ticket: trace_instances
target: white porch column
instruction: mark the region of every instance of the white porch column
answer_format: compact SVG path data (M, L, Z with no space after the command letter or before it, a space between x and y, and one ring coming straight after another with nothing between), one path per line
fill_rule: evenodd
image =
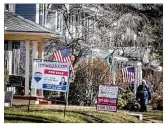
M140 61L138 64L138 85L141 84L142 80L142 65Z
M42 39L40 42L39 40L39 45L38 58L43 60L42 61L44 60L44 41ZM43 96L43 90L42 89L38 89L40 96Z
M136 63L134 66L135 70L135 74L134 87L134 95L136 95L137 88L138 82L138 67Z
M7 68L9 72L9 75L12 74L12 54L13 56L12 47L12 41L8 41L8 57Z
M39 49L38 58L42 59L43 61L44 57L44 41L39 41Z
M25 66L25 95L29 95L29 66L30 60L29 62L30 58L30 40L26 40L25 43L26 53Z
M38 41L32 41L32 66L35 58L36 60L38 57ZM32 88L31 90L31 94L32 96L36 96L36 88Z

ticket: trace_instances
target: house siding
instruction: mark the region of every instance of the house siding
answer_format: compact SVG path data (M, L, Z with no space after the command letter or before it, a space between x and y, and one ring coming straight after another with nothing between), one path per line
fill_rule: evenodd
M16 4L15 7L15 13L19 15L24 17L25 18L35 22L36 20L36 4Z

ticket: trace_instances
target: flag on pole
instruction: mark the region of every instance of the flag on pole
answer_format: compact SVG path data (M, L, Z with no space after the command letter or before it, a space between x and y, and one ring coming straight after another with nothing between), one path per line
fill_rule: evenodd
M67 48L61 50L59 50L53 53L53 58L54 56L55 61L62 62L68 62L72 65L70 65L70 70L74 71L73 70L73 68L71 60L71 56L70 56Z
M105 59L106 62L109 66L110 64L110 60L108 55Z
M107 56L105 59L106 63L108 64L110 68L110 73L112 70L112 63L110 59L110 56Z
M122 76L123 78L123 82L130 82L134 81L135 77L135 68L133 67L128 67L121 69Z

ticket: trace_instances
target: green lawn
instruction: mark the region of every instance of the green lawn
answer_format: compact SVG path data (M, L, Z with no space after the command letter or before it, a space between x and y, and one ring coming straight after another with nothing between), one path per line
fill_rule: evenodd
M67 106L67 110L65 119L64 117L64 112L63 114L64 107L62 106L31 106L29 114L27 111L27 107L23 106L24 107L17 107L13 106L15 107L5 107L4 116L5 123L138 123L151 121L152 122L162 122L162 120L163 112L157 111L144 113L144 119L145 120L141 121L136 118L132 116L127 115L126 111L111 112L101 111L96 111L95 107L89 107L71 106Z

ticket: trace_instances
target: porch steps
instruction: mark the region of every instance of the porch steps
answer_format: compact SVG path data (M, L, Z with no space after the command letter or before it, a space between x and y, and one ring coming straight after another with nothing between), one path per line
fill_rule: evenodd
M52 101L45 100L41 99L38 99L39 103L39 105L51 105L52 103Z

